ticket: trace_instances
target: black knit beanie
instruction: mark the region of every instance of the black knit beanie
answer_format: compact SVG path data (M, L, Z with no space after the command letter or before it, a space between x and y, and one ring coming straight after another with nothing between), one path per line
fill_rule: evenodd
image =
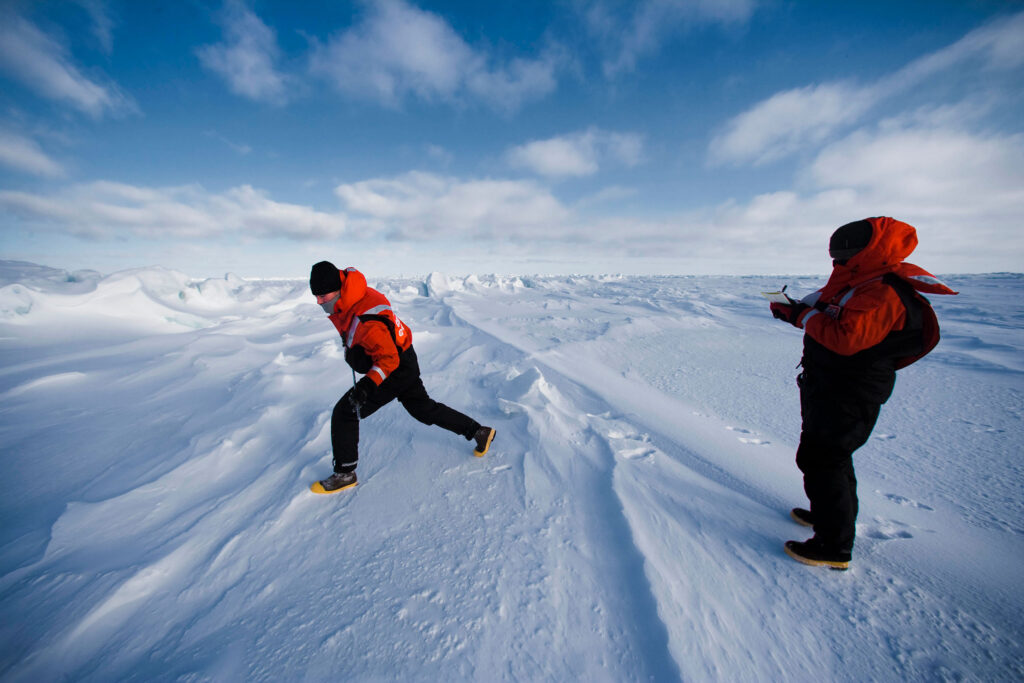
M322 261L315 264L311 269L310 282L310 288L313 294L317 296L341 290L341 281L339 269L331 263L327 261Z
M871 223L867 220L860 220L842 226L836 230L830 238L829 251L831 258L840 261L847 261L866 247L871 239L873 231Z

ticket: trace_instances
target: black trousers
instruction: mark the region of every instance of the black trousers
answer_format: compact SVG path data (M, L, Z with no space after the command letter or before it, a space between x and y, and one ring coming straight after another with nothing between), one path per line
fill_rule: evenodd
M879 416L881 404L869 401L850 392L836 392L834 386L827 390L813 373L806 371L797 379L800 386L802 429L796 462L804 477L804 486L814 520L815 537L832 550L852 551L855 534L855 521L858 513L857 484L851 455L867 441Z
M411 347L402 354L399 367L381 383L362 406L358 416L349 401L350 390L337 402L332 415L331 432L335 472L350 472L356 469L358 460L359 421L366 418L396 398L415 419L427 425L436 425L471 440L480 426L475 420L453 409L430 398L421 380L417 356Z

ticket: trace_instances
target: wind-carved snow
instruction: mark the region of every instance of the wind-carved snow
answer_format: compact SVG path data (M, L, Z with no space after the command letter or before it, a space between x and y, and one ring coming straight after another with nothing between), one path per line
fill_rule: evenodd
M758 291L779 288L778 278L585 277L533 278L431 275L424 280L375 280L410 326L430 394L499 430L488 456L474 458L468 441L412 420L396 403L363 423L359 487L333 497L314 496L307 485L331 471L329 412L352 381L335 332L301 282L245 281L233 276L202 281L159 268L103 275L8 262L0 269L0 443L4 443L0 540L0 676L7 680L720 680L922 680L1022 678L1024 624L1016 558L1024 556L1021 448L1024 278L1008 275L957 277L958 298L935 300L945 339L928 358L902 372L873 437L856 456L861 505L853 569L841 574L803 567L781 553L782 541L808 535L788 519L788 508L805 503L793 457L799 431L795 371L801 333L771 318ZM821 286L816 278L790 278L794 292Z

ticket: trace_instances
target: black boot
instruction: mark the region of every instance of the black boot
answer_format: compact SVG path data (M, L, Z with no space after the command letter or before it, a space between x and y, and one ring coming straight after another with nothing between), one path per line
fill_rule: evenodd
M808 510L801 508L793 508L790 513L792 519L799 524L806 527L813 527L814 521L812 513Z
M313 485L312 490L316 493L333 493L353 487L357 484L357 480L356 473L354 472L341 473L336 472L326 479L318 481Z
M496 430L482 425L474 434L473 439L476 443L476 447L473 454L478 457L482 457L489 449L490 445L496 434Z
M837 570L845 570L849 568L852 554L850 551L835 550L827 547L814 537L805 542L787 541L784 546L785 553L799 562L813 566L822 566Z

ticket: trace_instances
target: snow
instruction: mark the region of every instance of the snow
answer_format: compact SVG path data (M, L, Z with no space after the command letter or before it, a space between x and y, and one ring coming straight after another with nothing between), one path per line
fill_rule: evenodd
M808 536L788 518L788 508L805 503L793 456L800 428L795 376L801 333L771 318L760 290L810 291L823 283L816 277L430 277L377 281L413 334L430 394L499 430L491 452L477 460L463 439L417 422L393 403L363 424L359 487L333 497L315 496L307 486L331 471L329 411L352 381L335 331L300 281L193 280L181 273L152 267L104 275L0 261L0 441L5 472L0 484L0 678L7 680L404 680L549 681L582 680L1020 680L1024 675L1022 415L1024 411L1024 275L998 274L947 277L959 297L933 297L944 339L930 356L902 372L870 442L855 455L861 504L854 564L847 573L804 567L782 554L783 540Z

